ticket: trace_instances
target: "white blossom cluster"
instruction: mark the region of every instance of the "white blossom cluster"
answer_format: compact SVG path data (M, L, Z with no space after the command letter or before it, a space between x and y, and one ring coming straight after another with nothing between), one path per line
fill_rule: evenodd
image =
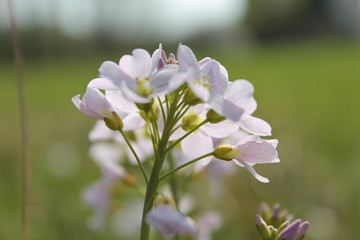
M99 120L88 136L93 143L90 150L90 155L102 170L103 177L85 190L85 200L95 211L90 223L93 228L100 228L108 212L111 201L111 193L114 183L121 180L129 184L133 183L133 175L129 173L123 163L123 158L140 169L146 182L146 193L143 220L165 236L172 236L176 234L190 235L197 239L211 239L211 231L219 226L221 221L212 214L196 223L176 207L179 203L171 204L154 200L160 193L160 185L166 185L166 179L184 167L193 172L208 171L210 175L218 177L232 169L230 161L239 166L244 167L258 180L267 183L268 179L258 174L253 167L255 164L274 163L279 162L277 151L277 140L267 140L260 137L271 135L271 127L267 122L252 115L258 106L253 96L254 86L246 80L229 81L227 70L217 61L208 57L198 61L190 48L180 44L176 54L166 54L161 45L151 56L145 49L135 49L131 55L123 55L118 63L107 61L102 64L99 70L99 78L92 79L81 99L79 94L71 99L78 109L89 116ZM142 226L142 239L147 239L146 227ZM210 221L217 222L212 224L206 225Z

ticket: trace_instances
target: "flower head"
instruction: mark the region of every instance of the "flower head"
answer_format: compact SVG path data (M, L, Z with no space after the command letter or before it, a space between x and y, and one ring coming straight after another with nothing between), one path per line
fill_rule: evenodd
M279 162L278 155L276 149L278 141L276 140L265 140L261 139L257 136L248 136L243 139L234 146L230 145L222 145L218 146L215 150L215 158L226 160L228 161L231 160L238 165L244 167L258 180L265 183L270 181L266 178L259 175L252 166L256 164L273 163Z

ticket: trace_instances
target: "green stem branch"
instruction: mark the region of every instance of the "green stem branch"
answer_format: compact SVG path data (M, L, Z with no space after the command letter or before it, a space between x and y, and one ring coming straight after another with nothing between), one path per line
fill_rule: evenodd
M172 170L171 170L164 174L160 177L160 181L172 174L183 168L196 162L202 159L207 157L215 155L214 154L214 152L210 152L190 161Z
M129 140L128 138L122 129L119 129L119 131L122 135L127 144L134 156L140 168L146 182L148 185L149 179L143 165L142 164L136 152L132 146L132 145Z

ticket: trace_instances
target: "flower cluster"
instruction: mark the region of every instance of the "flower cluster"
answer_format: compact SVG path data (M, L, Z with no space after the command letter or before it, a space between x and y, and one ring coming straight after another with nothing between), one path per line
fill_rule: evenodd
M256 216L256 226L261 236L264 240L299 240L303 239L306 233L309 226L309 222L298 219L292 222L293 216L289 214L286 210L281 210L279 204L276 204L271 210L267 204L262 204L259 210L259 215Z
M149 224L165 236L177 234L191 235L200 239L210 239L211 230L203 227L207 232L199 232L201 223L196 224L178 207L180 196L175 184L169 184L174 205L164 204L154 204L162 193L161 189L168 184L165 179L169 178L174 182L179 170L191 165L187 172L210 171L214 174L225 169L219 165L229 165L228 161L245 168L258 180L265 183L270 181L256 172L253 165L279 162L277 151L277 139L267 140L260 137L271 135L271 127L267 122L252 115L258 107L253 95L255 89L250 82L242 79L229 82L227 69L214 59L206 58L198 61L190 48L180 44L176 56L172 53L167 55L160 45L151 56L145 49L135 49L132 54L122 56L118 64L107 60L99 68L99 77L91 80L82 99L79 94L72 99L76 107L85 114L99 120L88 136L94 143L89 153L102 170L103 178L85 190L85 200L96 210L91 226L100 228L112 202L112 191L116 183L121 181L130 187L136 185L135 176L139 173L143 176L146 187L141 226L141 240L149 239ZM128 170L127 166L137 166L138 172Z

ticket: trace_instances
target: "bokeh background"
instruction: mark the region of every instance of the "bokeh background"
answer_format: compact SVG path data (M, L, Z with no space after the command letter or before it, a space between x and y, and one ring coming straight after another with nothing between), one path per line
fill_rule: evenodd
M161 42L167 52L176 51L179 41L191 47L199 59L209 56L219 61L227 68L231 80L245 78L255 85L258 109L255 115L268 121L273 126L273 138L279 139L280 164L257 166L258 172L272 180L269 184L260 184L244 169L238 168L235 175L224 179L224 192L222 198L209 206L211 210L217 209L223 214L224 223L213 239L258 239L254 224L254 217L260 202L280 203L297 217L311 221L311 226L306 239L313 240L357 239L359 234L360 210L360 106L360 0L354 0L158 0L77 0L11 0L14 6L25 64L26 95L29 118L31 157L30 239L123 239L116 236L116 224L112 223L102 232L94 232L87 227L86 221L92 212L82 201L83 188L100 177L100 172L88 156L89 142L86 135L96 121L79 112L72 104L71 97L84 92L88 82L97 76L99 67L104 60L117 61L123 55L138 47L148 49L151 53ZM0 107L0 240L20 239L21 166L20 125L14 61L12 51L7 0L0 2L0 74L1 84ZM199 178L194 184L194 189L207 186L206 179ZM199 198L198 202L206 204L206 199Z

